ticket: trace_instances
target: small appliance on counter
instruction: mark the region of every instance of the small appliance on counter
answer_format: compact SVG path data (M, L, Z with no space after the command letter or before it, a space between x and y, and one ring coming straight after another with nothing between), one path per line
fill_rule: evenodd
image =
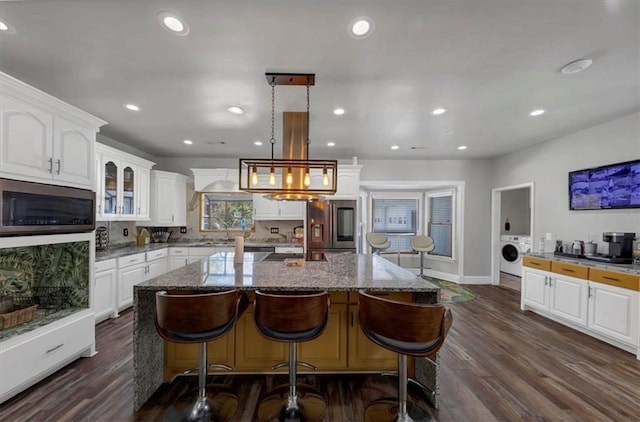
M576 240L572 243L568 242L563 242L560 240L556 240L556 246L554 251L554 255L575 258L586 258L585 249L585 245L584 241Z
M609 244L609 254L597 254L585 257L588 259L596 261L613 263L616 264L632 264L633 260L633 241L635 237L635 233L619 232L603 232L603 241L608 242Z

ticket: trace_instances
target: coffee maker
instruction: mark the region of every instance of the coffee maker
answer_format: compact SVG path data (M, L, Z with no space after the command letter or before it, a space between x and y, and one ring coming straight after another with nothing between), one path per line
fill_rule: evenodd
M588 259L619 264L632 264L632 245L635 237L635 233L611 232L603 232L603 241L608 242L609 244L609 253L605 255L599 254L586 257Z

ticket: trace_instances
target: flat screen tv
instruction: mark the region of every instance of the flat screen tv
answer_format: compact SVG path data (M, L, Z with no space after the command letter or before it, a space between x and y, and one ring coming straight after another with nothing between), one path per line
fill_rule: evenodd
M640 208L640 159L637 160L569 172L569 210L588 210L609 209Z

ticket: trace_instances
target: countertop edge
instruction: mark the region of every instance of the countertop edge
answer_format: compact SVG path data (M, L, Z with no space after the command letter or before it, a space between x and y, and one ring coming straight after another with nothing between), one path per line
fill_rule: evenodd
M580 265L587 267L607 270L616 272L625 273L636 275L640 275L640 266L636 264L612 264L590 260L582 258L575 258L555 255L552 253L528 252L523 256L527 256L555 261Z

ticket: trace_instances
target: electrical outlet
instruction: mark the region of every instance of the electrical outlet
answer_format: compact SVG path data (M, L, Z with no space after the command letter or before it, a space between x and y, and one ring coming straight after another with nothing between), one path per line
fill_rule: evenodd
M553 240L553 236L552 233L548 232L546 234L546 240Z
M273 234L279 234L279 228L270 228L270 233Z
M187 232L187 228L185 227L180 227L180 233L182 234L186 234Z
M129 232L127 228L124 228L123 231L123 236L126 237L128 236Z

